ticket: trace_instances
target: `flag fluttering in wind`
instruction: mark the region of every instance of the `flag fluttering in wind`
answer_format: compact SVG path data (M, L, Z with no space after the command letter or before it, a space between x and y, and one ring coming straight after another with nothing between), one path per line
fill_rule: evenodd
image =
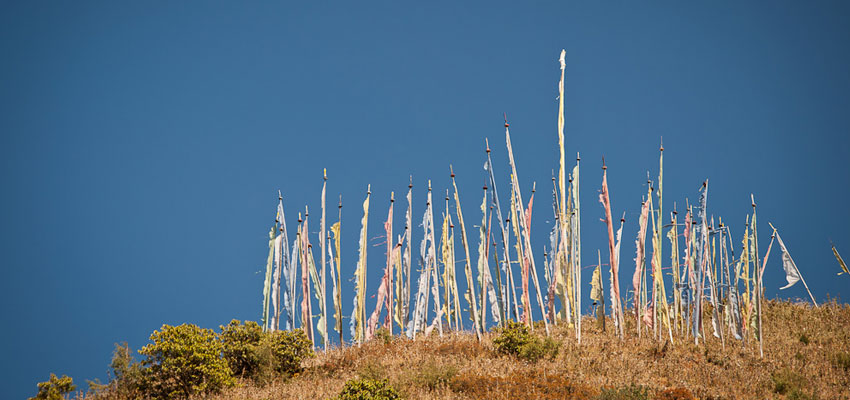
M465 272L468 289L464 297L471 306L470 315L475 333L478 340L481 340L482 329L479 318L478 308L475 293L474 280L472 274L470 253L469 252L469 246L463 218L462 210L457 187L455 180L455 175L450 166L453 189L454 187L454 197L456 209L456 213L461 230L461 239L465 254Z
M280 247L280 255L278 258L278 267L274 273L273 278L273 287L276 292L273 297L276 299L274 330L279 329L280 319L283 310L286 310L286 320L284 325L285 329L290 329L295 324L294 319L294 310L290 305L290 283L289 276L295 271L292 271L292 265L295 261L289 251L289 244L288 234L281 193L282 192L278 191L279 199L277 214L277 220L279 224L280 235L282 238L280 243L275 245ZM281 292L283 292L283 301L281 304Z
M327 237L326 224L326 195L327 177L326 168L323 171L323 183L321 195L321 210L320 233L319 235L321 248L321 261L320 284L319 286L321 290L320 294L316 293L320 300L321 314L320 320L318 326L323 338L323 347L326 351L328 347L327 312L326 282L326 257L328 247L326 237Z
M849 274L850 276L850 271L848 271L848 268L841 256L840 256L833 243L831 247L835 257L837 260L843 272L839 272L838 275L845 274Z
M426 335L436 326L440 335L443 335L442 321L444 310L440 303L439 292L439 274L436 259L436 244L434 231L432 199L430 180L427 196L426 212L423 217L423 224L424 236L422 244L420 247L420 255L423 263L426 267L425 275L430 275L433 279L433 283L431 287L431 294L434 298L434 305L435 315L431 324L425 330Z
M274 226L270 229L269 236L269 252L266 265L266 269L263 290L263 297L262 326L264 331L268 330L269 320L270 290L271 286L274 257L275 237L275 228Z
M510 260L508 240L508 233L501 209L499 197L490 154L489 142L485 138L487 161L483 168L488 172L489 180L489 189L499 225L502 245L503 259L499 262L500 266L496 270L497 281L500 281L499 289L500 309L503 312L501 320L505 320L509 318L513 289L510 283L512 274L512 269L510 264ZM498 260L498 254L494 251L494 255ZM504 274L504 281L500 278Z
M774 232L778 243L779 243L782 254L783 268L785 271L788 284L780 289L785 289L792 286L797 282L801 280L815 307L817 307L817 302L809 289L798 268L787 249L778 232L774 227ZM769 225L773 228L772 224Z
M601 281L601 265L596 265L593 272L591 280L591 284L590 299L596 301L603 301L603 295Z
M282 196L279 190L279 200L275 222L280 233L275 239L274 271L273 272L271 286L271 298L273 311L271 317L270 330L278 330L281 311L280 304L281 275L283 267L288 264L288 258L287 254L288 246L288 241L285 234L285 219L283 215Z
M302 278L302 293L301 316L301 322L302 328L311 342L315 344L313 332L312 313L312 303L310 299L310 279L314 272L315 268L313 264L311 246L309 239L309 234L308 221L309 215L305 207L305 213L301 229L301 236ZM302 222L299 214L299 223Z
M605 317L604 294L602 279L601 264L601 253L598 249L598 262L594 269L591 280L591 286L590 297L593 302L593 306L595 307L597 322L603 331L605 330Z
M641 334L641 321L645 312L645 289L642 284L646 284L643 277L645 269L645 241L650 201L647 200L642 203L639 219L639 228L638 235L635 242L636 248L636 255L635 260L636 266L632 281L634 292L634 296L633 301L636 320L636 328L639 337ZM648 192L647 197L651 196L651 191L648 187Z
M355 294L352 315L350 322L350 328L352 340L361 343L365 338L365 331L364 326L366 322L365 309L366 279L367 267L366 269L368 239L367 235L369 203L371 192L371 184L367 188L367 196L363 203L363 216L361 222L361 227L359 243L359 255L355 273Z
M449 210L449 199L448 189L445 198L446 204L442 232L441 244L442 248L442 262L444 266L443 283L445 296L446 308L445 314L450 326L454 326L455 330L462 330L460 298L456 277L455 248L455 242L454 227Z
M382 327L392 334L392 326L391 322L393 289L392 283L393 273L393 252L392 233L393 213L394 193L391 193L390 205L387 220L384 224L386 235L387 246L385 270L377 294L376 307L368 321L366 329L365 340L369 340L373 337L378 325L380 315L385 305L387 305L387 317Z
M581 343L581 302L582 298L581 291L581 228L580 205L580 184L579 186L580 171L579 167L580 161L580 157L577 152L576 160L576 164L571 175L571 180L573 204L573 208L571 213L572 229L571 237L572 241L572 250L571 258L573 261L573 272L575 285L576 323L577 342Z
M431 327L436 326L442 336L442 318L445 310L440 306L439 295L439 276L436 263L436 248L434 233L431 185L429 180L426 206L426 210L423 216L422 224L424 233L420 246L420 263L422 267L417 284L417 292L414 305L413 316L407 326L406 335L413 339L418 332L428 332L427 321L428 306L430 294L434 296L435 308L435 317ZM448 235L448 220L444 218L443 235L443 256L444 262L449 258L447 245ZM452 305L450 301L451 285L446 284L446 309L451 309ZM449 272L446 268L444 279L449 281ZM429 283L432 278L434 279L433 286ZM448 197L446 197L447 205L448 212ZM449 326L452 320L449 316Z
M411 274L412 252L411 240L413 227L412 224L412 177L411 175L406 198L408 205L406 214L404 239L405 245L405 249L401 258L400 277L400 282L401 290L398 294L400 301L399 307L400 312L398 324L404 328L409 320L411 288Z
M331 274L332 286L332 292L334 311L334 330L340 334L340 344L344 343L342 332L342 311L341 288L340 251L340 220L331 226L332 237L328 236L329 264Z
M536 184L532 184L528 204L524 202L505 114L505 141L509 166L509 207L502 211L489 142L485 139L487 157L484 167L487 175L480 206L482 217L478 227L477 260L473 260L454 173L450 164L455 212L451 212L448 189L441 229L441 243L436 242L431 181L428 185L426 208L421 220L423 235L418 251L419 268L414 268L412 237L414 226L412 200L412 175L409 183L403 234L393 235L394 194L383 226L386 239L386 261L373 313L366 315L368 223L371 186L364 199L354 283L354 296L349 327L352 342L363 343L374 337L378 328L386 329L391 336L395 325L410 338L436 331L464 331L464 318L468 318L479 341L489 325L501 326L512 317L535 329L532 295L536 297L547 335L551 324L574 330L578 344L582 339L582 286L589 282L582 280L579 156L569 174L565 166L564 107L565 50L559 56L561 74L558 84L558 141L560 158L557 175L551 170L553 222L547 221L548 242L542 247L545 284L540 284L531 238L532 214ZM760 259L755 202L752 198L753 213L747 216L740 247L722 218L718 227L707 210L708 180L702 182L698 204L686 204L684 224L679 225L675 202L669 225L663 225L663 145L656 188L647 176L647 190L637 220L635 269L631 281L634 298L620 295L620 258L625 212L616 233L604 157L599 201L603 207L609 254L609 293L611 316L620 340L626 335L624 303L633 303L636 334L639 338L645 332L658 341L692 337L697 344L715 339L705 333L704 318L710 310L712 332L725 348L725 337L734 337L746 345L757 340L762 355L764 339L762 324L763 277L774 239L779 243L787 284L779 289L787 289L801 281L812 299L812 294L776 228L764 257ZM343 344L341 236L341 196L338 221L326 229L326 173L321 190L321 217L318 236L322 254L318 264L313 256L306 206L303 221L300 212L294 241L289 240L280 191L275 222L269 233L269 250L263 284L262 330L302 329L313 342L315 328L327 350L329 343L326 267L330 267L334 326ZM600 251L593 267L589 293L600 327L605 330L606 297ZM464 292L458 290L453 217L459 225L466 286ZM663 236L671 240L670 266L662 266ZM850 272L833 244L832 250L844 275ZM673 302L668 304L665 277L671 274ZM419 275L415 292L411 283L413 273ZM648 252L647 235L651 234L652 256ZM317 322L313 318L314 300L318 305ZM514 263L519 269L519 279L513 275ZM461 295L469 306L462 309ZM710 302L709 310L702 310L705 302ZM679 243L680 225L684 241ZM500 243L493 230L499 229Z
M787 249L781 239L780 240L778 234L777 236L779 245L782 252L782 258L783 268L785 272L786 276L787 285L780 287L780 290L788 289L799 281L801 277L798 272L796 266Z
M612 313L620 338L623 337L624 322L622 312L621 298L619 290L618 263L620 241L624 219L621 219L621 226L617 233L617 239L615 243L609 191L607 181L607 168L604 164L603 159L603 174L602 189L598 199L605 209L605 222L607 227L609 240L609 261L611 281L611 290L610 290Z
M494 321L497 325L501 325L501 314L500 307L490 273L490 269L488 259L487 218L487 188L485 185L484 190L484 194L480 208L482 213L482 221L479 230L479 245L478 250L479 256L477 265L478 267L478 282L482 294L481 298L482 312L481 320L483 326L485 323L485 309L489 298L492 317Z
M514 209L518 218L519 227L517 236L518 248L522 253L520 259L523 263L523 297L524 307L523 314L527 316L526 322L533 329L530 304L527 287L528 283L528 273L530 272L536 289L539 306L543 315L543 320L545 329L547 336L550 334L548 318L545 312L545 307L537 278L536 266L531 245L530 236L530 225L531 207L533 203L533 199L534 189L532 189L532 196L527 209L524 213L522 207L523 203L512 146L508 123L506 121L505 126L505 135L509 164L511 168L512 194L512 201L515 200Z

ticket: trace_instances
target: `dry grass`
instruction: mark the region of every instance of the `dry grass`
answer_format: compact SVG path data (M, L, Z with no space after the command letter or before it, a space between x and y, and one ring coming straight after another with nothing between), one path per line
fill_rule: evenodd
M489 337L479 343L468 332L410 340L396 338L387 343L375 341L358 346L320 352L317 358L310 360L305 372L285 382L279 381L263 387L247 385L210 398L214 400L249 399L325 399L337 395L347 380L356 377L385 378L408 399L506 399L521 398L566 399L611 398L611 393L638 387L648 392L649 398L668 399L810 398L833 399L850 399L850 306L833 302L816 309L807 304L775 301L768 301L765 308L764 327L766 338L764 346L765 357L760 359L757 343L727 342L724 351L718 338L710 337L707 344L696 346L691 342L659 343L652 339L629 336L622 341L609 331L602 334L589 316L584 324L583 343L578 346L569 328L554 328L553 337L563 343L556 359L531 363L496 353Z

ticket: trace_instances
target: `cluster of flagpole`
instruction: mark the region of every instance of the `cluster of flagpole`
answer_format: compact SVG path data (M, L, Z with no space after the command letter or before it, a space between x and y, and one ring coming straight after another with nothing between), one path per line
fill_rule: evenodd
M465 330L464 313L469 319L466 324L480 340L490 326L501 327L507 320L518 320L533 330L536 316L548 336L552 326L563 325L573 330L578 344L582 334L582 286L588 284L599 327L604 332L606 318L613 322L615 334L622 339L628 332L674 343L678 340L706 341L704 318L710 318L710 331L725 346L728 339L757 343L763 355L763 274L775 239L779 245L788 288L801 280L816 307L815 299L773 224L770 244L761 261L758 246L756 204L751 195L752 214L747 217L738 257L730 227L720 219L717 226L708 211L708 180L700 185L698 205L687 205L682 224L674 205L668 225L663 222L663 144L660 148L657 184L647 178L647 192L638 211L635 263L629 290L622 296L620 250L625 220L625 211L616 230L611 196L608 185L608 168L602 158L601 203L608 240L608 286L606 295L601 250L589 282L582 281L580 182L580 157L567 173L564 132L564 101L565 51L561 51L557 125L560 158L557 177L552 177L552 208L555 219L542 253L544 282L540 282L531 237L531 223L536 183L532 184L528 204L524 203L506 115L504 124L510 183L508 209L502 211L489 141L485 139L485 177L478 229L478 258L474 265L454 170L450 165L451 189L447 190L437 243L432 188L428 182L418 261L416 286L412 288L413 264L413 179L408 186L403 234L393 235L395 194L391 192L384 230L386 252L374 310L367 315L367 252L371 185L367 186L361 222L357 256L353 273L354 293L349 323L351 341L358 344L374 338L380 328L392 335L396 326L406 337ZM282 197L279 191L275 221L269 233L269 248L263 290L262 326L265 331L302 328L312 342L329 348L327 281L329 276L334 323L340 344L344 344L342 285L341 231L342 197L339 201L337 221L327 228L326 201L328 172L323 172L319 241L320 263L315 262L309 227L309 210L299 213L295 237L290 243ZM457 282L457 264L461 262L467 290L461 294ZM663 237L669 238L670 267L663 267ZM833 244L832 250L843 271L838 274L850 273ZM455 220L459 229L461 255L456 256ZM670 300L664 269L670 270ZM314 321L312 295L319 307ZM532 313L535 301L541 315ZM536 297L531 297L530 286L534 286Z

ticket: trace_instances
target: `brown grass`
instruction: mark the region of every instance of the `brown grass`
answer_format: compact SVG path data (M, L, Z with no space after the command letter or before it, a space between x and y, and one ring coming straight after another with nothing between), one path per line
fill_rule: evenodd
M305 372L287 381L278 381L264 387L246 385L212 397L211 400L251 399L325 399L337 395L347 380L359 376L386 379L408 399L502 399L525 398L554 399L589 399L600 395L603 389L620 388L636 385L649 389L650 398L665 399L813 398L830 399L850 399L850 371L845 362L850 351L850 306L833 302L814 309L808 304L783 301L768 301L765 308L764 323L765 338L763 359L759 357L758 344L727 340L725 351L718 338L710 337L704 346L677 338L675 344L630 336L621 341L610 331L602 334L589 316L583 324L583 343L578 346L570 328L553 327L553 337L563 343L556 359L530 363L495 353L489 336L480 343L469 333L457 333L412 340L397 338L388 343L375 341L361 345L319 352L318 357L309 361ZM777 381L786 386L783 394L778 391Z

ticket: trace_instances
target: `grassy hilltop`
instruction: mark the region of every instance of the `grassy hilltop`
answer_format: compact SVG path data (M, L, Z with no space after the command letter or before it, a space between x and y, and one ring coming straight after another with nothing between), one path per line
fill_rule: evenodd
M619 340L609 325L606 333L601 332L595 319L586 316L583 325L583 344L577 345L572 329L562 326L552 328L552 340L544 340L542 325L534 331L538 348L518 356L497 352L496 332L489 333L480 343L468 332L439 335L434 331L429 337L412 340L382 335L363 345L321 351L304 362L302 371L286 379L279 377L262 386L246 379L220 393L199 398L214 400L249 399L326 399L338 396L348 380L360 378L384 380L405 399L505 399L528 398L555 399L675 399L701 398L736 399L742 398L849 399L850 392L850 305L831 302L814 309L810 304L773 300L766 302L764 318L764 358L760 358L757 343L728 340L724 350L719 339L710 337L705 345L695 345L677 338L675 344L638 336L627 326L625 339ZM107 391L99 394L79 395L85 399L121 399ZM709 318L705 323L708 336L710 328Z

